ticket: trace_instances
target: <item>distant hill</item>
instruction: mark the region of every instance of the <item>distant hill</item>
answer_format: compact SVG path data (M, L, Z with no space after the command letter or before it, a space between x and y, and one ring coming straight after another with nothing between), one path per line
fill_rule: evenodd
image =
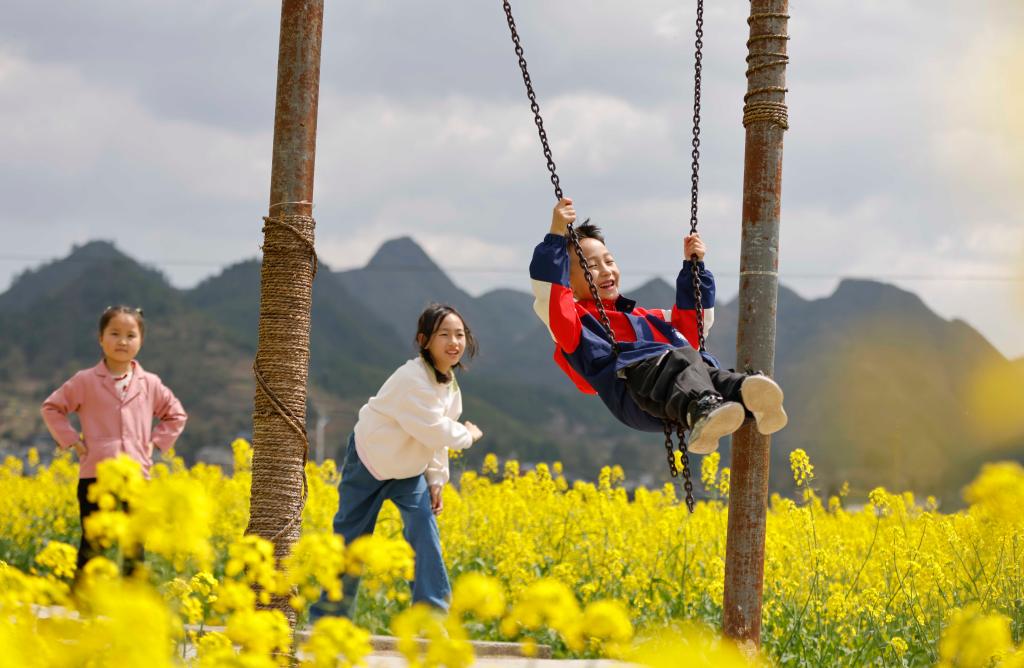
M450 303L463 313L481 344L482 355L472 366L483 374L498 373L529 384L552 383L560 379L560 372L550 364L551 351L532 345L537 339L548 336L539 320L532 313L532 296L515 290L494 290L476 299L454 284L411 238L403 237L384 243L364 268L343 271L335 274L341 285L380 320L389 324L393 334L411 345L417 317L429 302Z
M401 359L412 344L398 340L390 326L367 312L360 301L351 296L324 264L314 281L313 310L315 316L311 322L311 381L315 384L325 384L342 393L363 393L379 386L379 368L391 366ZM254 259L228 267L220 274L204 281L183 295L186 302L219 323L236 337L251 358L257 349L260 278L260 263Z
M847 479L860 494L877 485L939 495L948 505L957 504L959 488L992 457L1024 459L1024 360L1008 361L966 322L942 320L912 293L879 282L846 280L828 297L808 301L783 286L779 291L776 375L786 392L791 425L773 439L771 487L789 491L788 453L799 446L811 455L822 491L833 490ZM474 297L457 286L411 238L387 241L364 268L336 272L322 265L313 290L310 381L310 433L319 419L326 420L325 454L337 457L359 407L401 361L416 353L412 342L416 317L429 301L450 302L463 312L481 343L481 354L460 377L466 400L465 417L481 423L488 437L470 453L469 466L491 451L529 461L562 460L569 474L592 477L603 463L621 463L632 481L658 485L666 479L660 437L629 431L611 418L597 399L580 394L552 363L553 342L532 311L530 294L505 288ZM98 361L94 322L105 305L122 302L144 306L149 327L140 362L163 377L182 399L192 418L178 448L189 458L225 459L229 440L250 430L253 387L250 367L257 342L259 263L255 260L235 264L186 292L171 287L160 273L138 264L106 241L77 246L68 257L22 274L0 298L0 450L50 442L37 412L40 400L72 372ZM734 301L718 304L708 346L729 366L734 365L738 305ZM645 306L671 307L675 286L656 278L626 293Z

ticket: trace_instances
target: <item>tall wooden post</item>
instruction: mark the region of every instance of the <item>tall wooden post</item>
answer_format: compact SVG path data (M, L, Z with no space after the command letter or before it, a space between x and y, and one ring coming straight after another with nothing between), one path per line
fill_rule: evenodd
M748 368L773 373L775 348L783 135L788 126L785 92L787 53L788 0L751 0L747 80L743 123L746 129L737 355L737 369ZM760 646L766 516L768 495L770 437L760 435L749 421L733 438L723 613L723 633L747 645Z
M264 232L258 347L254 365L257 387L254 399L252 485L248 531L273 541L277 560L284 558L299 535L305 495L304 466L309 448L305 430L312 284L316 268L312 211L315 148L323 10L324 0L284 0L282 4L270 198ZM283 598L272 603L295 620Z

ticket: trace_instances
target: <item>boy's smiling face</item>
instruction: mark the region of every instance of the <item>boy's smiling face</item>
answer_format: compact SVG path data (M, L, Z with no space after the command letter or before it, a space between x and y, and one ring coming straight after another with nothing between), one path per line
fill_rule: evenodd
M593 238L584 238L579 241L586 261L598 290L599 295L602 300L616 300L619 295L619 270L612 255L603 242ZM575 250L570 244L569 250L570 260L570 286L576 299L581 300L592 299L592 295L581 268Z

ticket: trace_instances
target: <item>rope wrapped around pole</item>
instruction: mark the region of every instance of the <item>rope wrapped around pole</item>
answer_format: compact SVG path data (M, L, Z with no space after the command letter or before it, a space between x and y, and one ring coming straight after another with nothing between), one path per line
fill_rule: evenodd
M257 386L253 410L254 433L276 446L260 452L261 466L253 469L253 487L272 500L272 505L293 509L286 524L281 526L277 514L263 515L255 506L251 513L249 530L278 544L283 536L289 544L298 538L301 514L308 493L304 470L309 448L305 426L306 394L309 354L308 338L313 279L317 270L318 262L312 239L316 221L309 215L293 214L264 218L264 259L261 272L262 287L259 326L260 347L253 365ZM302 338L298 332L306 332L304 345L296 346ZM301 488L291 482L301 478Z
M789 128L788 115L788 108L784 101L784 96L789 90L783 86L761 86L751 86L744 97L743 124L745 128L754 123L767 122L785 130ZM784 48L790 38L788 34L771 30L769 32L751 35L746 44L748 51L746 76L749 82L753 83L752 77L765 70L775 69L784 73L789 61L789 57ZM772 21L788 22L789 16L786 12L758 12L750 15L747 20L752 29L770 25ZM774 45L775 50L763 50L752 48L762 42Z

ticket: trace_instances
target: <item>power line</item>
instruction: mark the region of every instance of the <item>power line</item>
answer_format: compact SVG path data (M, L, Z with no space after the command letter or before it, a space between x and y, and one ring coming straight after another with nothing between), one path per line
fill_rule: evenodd
M1024 283L1024 276L998 275L960 275L912 273L877 273L859 274L828 272L793 272L779 271L779 278L792 281L799 280L839 280L843 279L921 282L969 282ZM526 265L519 267L472 266L428 267L410 264L405 265L368 266L334 270L341 272L357 269L377 273L416 273L483 274L521 276L526 273ZM224 269L232 263L210 261L174 259L154 261L127 258L112 258L106 261L126 261L152 268L182 266ZM0 262L96 262L98 258L61 258L16 254L0 254ZM630 271L630 275L651 278L669 276L678 272L678 267L660 270ZM715 270L715 275L719 277L735 278L739 276L738 272L721 271Z
M102 259L102 261L114 262L123 261L133 262L145 267L170 266L226 267L223 262L192 260L163 260L156 262L145 260L138 260L128 257L120 258L115 257ZM15 254L0 254L0 262L25 262L44 263L67 262L86 262L90 263L100 261L102 258L92 257L67 257L63 258Z

